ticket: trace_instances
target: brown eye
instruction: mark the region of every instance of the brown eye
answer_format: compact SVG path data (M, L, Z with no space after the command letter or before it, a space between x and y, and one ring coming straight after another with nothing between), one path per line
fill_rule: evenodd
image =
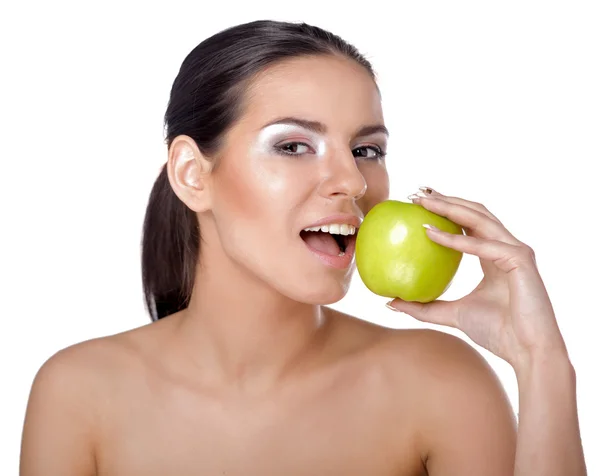
M370 159L378 159L382 158L386 155L380 148L373 146L364 146L353 149L353 153L356 157Z
M276 150L283 154L292 155L301 155L306 153L310 151L310 147L306 144L301 142L292 142L280 145L276 147Z

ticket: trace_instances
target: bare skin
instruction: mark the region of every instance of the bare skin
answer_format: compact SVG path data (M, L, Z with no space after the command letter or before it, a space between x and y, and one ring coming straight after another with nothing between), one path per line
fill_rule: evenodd
M47 422L31 430L29 451L37 456L26 463L24 474L36 474L34 466L43 461L45 467L61 467L61 461L75 459L72 474L122 476L175 474L182 475L340 475L422 476L438 453L455 457L454 469L462 468L488 475L511 475L515 444L515 428L512 412L499 383L480 356L457 337L433 331L386 329L325 309L329 322L322 336L318 336L297 368L268 390L247 392L234 382L216 383L181 356L176 344L177 328L185 318L184 311L158 322L114 336L92 340L61 351L42 372L39 386L53 386L62 380L61 388L54 388L56 401L47 393L30 403L41 412L51 407L51 414L31 414L30 418Z
M390 193L385 160L373 153L387 147L380 96L371 77L355 62L330 56L293 59L274 66L254 80L246 94L243 116L227 134L219 157L205 157L190 137L178 136L169 147L168 170L172 190L198 216L202 237L200 260L188 309L138 329L77 344L57 353L42 366L33 384L23 434L20 476L149 475L317 475L445 476L458 475L515 476L585 475L578 430L572 370L547 296L529 249L515 238L480 204L441 195L422 201L423 206L464 226L468 236L428 234L436 242L480 256L486 278L469 296L453 303L438 301L424 305L394 301L393 306L420 320L455 327L514 366L520 386L521 424L517 435L514 415L500 383L481 355L464 341L444 333L425 330L389 330L326 308L347 293L353 268L332 268L314 255L300 237L301 230L324 217L339 214L360 218ZM312 129L287 125L283 134L272 134L266 124L289 116L314 122ZM289 146L289 155L274 152L280 146Z

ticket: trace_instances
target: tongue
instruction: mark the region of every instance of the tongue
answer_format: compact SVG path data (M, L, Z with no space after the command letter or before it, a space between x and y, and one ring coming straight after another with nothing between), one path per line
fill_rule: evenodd
M312 248L323 253L331 255L336 256L341 252L340 248L337 242L331 234L323 232L307 232L302 234L302 237L307 244Z

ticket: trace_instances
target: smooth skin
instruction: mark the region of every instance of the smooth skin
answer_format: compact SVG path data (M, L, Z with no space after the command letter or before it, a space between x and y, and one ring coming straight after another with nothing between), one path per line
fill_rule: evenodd
M481 257L485 279L470 295L454 303L434 302L424 306L394 301L393 305L420 320L454 326L513 365L518 376L521 405L519 432L511 407L499 380L481 355L463 340L436 330L390 330L327 308L346 294L353 270L328 268L307 249L298 233L320 218L343 212L363 217L371 207L388 197L389 185L385 161L370 152L386 147L387 136L380 131L356 137L362 127L384 124L380 98L372 79L359 65L340 57L294 58L272 67L255 80L246 98L243 117L228 133L220 157L204 157L190 137L179 136L169 149L168 176L175 192L198 216L203 237L199 267L189 308L159 321L111 336L89 340L61 350L44 363L35 378L27 409L22 442L21 476L281 475L432 476L475 475L500 476L585 475L577 424L574 373L530 249L513 237L482 205L435 193L435 199L420 199L423 206L471 230L462 240L428 232L432 240ZM285 116L322 123L318 133L300 127L283 138L260 134L263 126ZM281 145L294 156L273 151Z

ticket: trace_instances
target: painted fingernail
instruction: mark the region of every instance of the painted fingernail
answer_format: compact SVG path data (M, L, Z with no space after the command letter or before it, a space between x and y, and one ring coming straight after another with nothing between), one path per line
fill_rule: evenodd
M434 197L423 192L417 192L419 193L409 195L408 198L408 199L412 200L416 200L422 198L434 198Z
M401 312L399 310L392 306L392 304L390 304L394 301L390 301L385 304L387 308L388 308L393 311L397 312Z
M422 186L418 188L420 190L427 194L432 194L436 191L431 188L426 186Z
M425 228L435 232L439 232L441 233L442 231L436 227L432 225L428 224L423 224L422 226Z

